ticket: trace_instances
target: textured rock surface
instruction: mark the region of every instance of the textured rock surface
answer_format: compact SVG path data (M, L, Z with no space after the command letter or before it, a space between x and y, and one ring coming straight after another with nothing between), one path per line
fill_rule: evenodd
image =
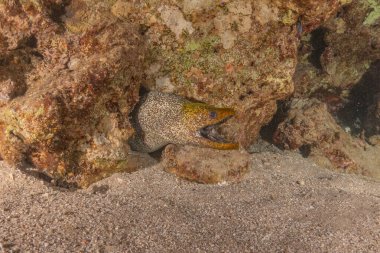
M379 7L374 8L373 4L377 1L365 0L358 0L340 9L336 16L332 17L316 30L309 34L303 37L299 53L299 62L294 79L295 83L295 97L307 97L316 93L320 90L330 90L344 97L352 87L359 82L363 75L370 67L372 63L380 58L380 32L379 19L368 20ZM325 96L326 101L329 98Z
M141 82L142 64L144 53L144 44L136 26L128 22L121 22L111 16L106 19L95 21L89 27L81 27L81 32L76 34L67 30L57 15L59 10L64 11L64 2L11 1L0 3L1 35L1 62L0 71L7 74L1 76L2 84L1 95L3 104L0 110L0 151L2 158L13 164L31 163L54 178L74 184L84 185L109 173L106 168L134 168L130 160L135 160L136 156L128 160L128 147L125 143L133 131L128 120L128 113L138 99L139 86ZM76 7L82 10L81 6L71 6L70 12L65 18L66 24L74 23ZM107 161L113 164L118 166L108 166ZM128 162L128 166L121 165Z
M216 183L237 182L242 180L251 169L251 157L247 152L235 150L229 151L225 151L187 146L180 146L170 145L165 148L163 155L163 166L165 170L176 175L189 180L204 183Z
M276 109L275 101L289 96L293 90L292 76L296 66L297 32L295 28L299 16L303 16L304 30L309 31L332 15L345 2L332 0L315 2L311 1L225 1L221 2L211 1L137 1L132 4L119 0L112 5L112 13L121 19L126 19L140 24L140 30L148 41L148 51L145 63L145 86L150 89L178 94L217 106L234 107L240 111L237 118L225 129L225 133L247 147L256 139L261 126L270 120ZM86 25L88 19L87 15L79 15L75 22ZM106 6L109 2L100 4L98 0L91 6Z
M325 167L345 172L360 174L380 178L380 160L378 156L380 152L380 145L370 145L363 139L353 137L340 126L336 122L329 112L326 105L316 99L294 99L285 121L280 124L274 136L274 141L280 145L287 149L300 149L304 155L311 158L321 165Z
M336 16L332 17L316 30L302 38L299 54L299 62L294 76L295 88L295 99L291 103L289 112L285 117L285 121L280 124L275 137L275 141L286 148L301 148L305 155L309 155L322 165L335 169L366 174L380 178L380 160L376 157L379 151L379 107L380 81L379 77L380 69L380 18L378 1L359 0L355 1L341 9Z
M0 100L0 155L7 161L13 164L31 163L54 178L84 186L110 173L107 168L129 169L137 167L138 161L143 160L138 154L129 160L129 148L126 141L133 131L127 116L138 99L138 92L141 82L150 89L174 93L217 106L235 107L239 115L224 129L225 135L239 141L245 148L256 139L261 126L270 120L276 109L276 100L289 96L293 90L292 77L296 64L298 38L297 21L302 15L303 31L310 31L336 12L345 1L332 0L314 1L216 1L172 0L160 1L88 0L68 1L64 0L26 1L0 1Z
M255 141L261 126L269 121L275 112L277 100L287 98L293 91L292 77L297 62L296 55L298 42L296 24L299 16L303 16L304 30L309 31L336 12L342 2L335 1L265 1L179 1L151 1L146 4L141 4L141 9L136 9L137 13L144 11L146 18L145 24L147 29L145 34L149 42L149 51L146 63L146 86L151 89L172 92L217 106L235 107L238 111L238 115L225 130L225 134L240 142L246 148ZM181 9L184 15L178 14ZM132 19L136 14L129 15ZM178 22L173 22L174 16Z

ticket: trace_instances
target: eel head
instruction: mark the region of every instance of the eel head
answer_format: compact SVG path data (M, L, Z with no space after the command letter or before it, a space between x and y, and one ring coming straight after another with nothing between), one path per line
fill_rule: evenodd
M223 135L218 132L219 126L228 121L231 117L235 115L235 111L230 108L219 108L211 106L206 104L200 103L192 103L191 102L183 104L183 119L187 129L190 133L190 138L189 143L205 147L224 150L232 149L236 149L240 146L236 143L228 142Z

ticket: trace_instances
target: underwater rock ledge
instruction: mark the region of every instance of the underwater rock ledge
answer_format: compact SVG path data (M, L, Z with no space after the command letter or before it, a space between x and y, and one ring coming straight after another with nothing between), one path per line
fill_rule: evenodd
M375 1L357 0L341 8L338 12L310 34L302 36L298 54L299 61L294 76L295 91L292 99L286 103L288 108L282 115L274 136L274 141L279 145L287 149L298 149L306 157L310 157L320 165L325 167L344 172L348 172L380 178L380 161L377 156L380 152L380 75L380 17L379 13L380 5Z
M132 156L127 141L134 131L128 117L139 98L139 89L142 84L150 90L172 93L216 106L231 107L237 109L237 115L223 131L225 135L247 147L255 141L262 126L269 122L276 111L276 101L287 98L294 91L293 76L297 62L297 51L300 33L308 33L337 12L340 7L348 2L336 0L310 1L214 1L169 0L163 1L93 1L87 0L69 1L63 0L25 1L14 0L0 2L0 140L0 156L9 163L18 165L31 164L54 179L83 187L116 171L131 171L144 166L144 161L151 161L143 155Z

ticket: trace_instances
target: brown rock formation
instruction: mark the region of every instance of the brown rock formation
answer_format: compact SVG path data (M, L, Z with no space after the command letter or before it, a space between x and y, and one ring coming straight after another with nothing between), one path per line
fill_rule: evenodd
M299 62L294 76L295 88L295 93L285 120L279 125L275 137L275 141L286 148L293 149L298 148L321 164L334 169L369 175L380 178L380 162L376 154L380 152L379 147L379 128L380 124L379 103L380 81L379 77L380 69L380 30L379 26L380 18L380 4L376 1L359 0L355 1L341 9L338 13L309 35L303 36L299 52Z
M55 11L56 3L46 1L46 3L9 1L0 5L0 11L2 42L2 61L1 72L4 72L1 93L4 102L0 110L1 119L0 152L3 158L13 164L31 163L54 178L82 185L86 185L89 178L82 175L105 173L102 169L108 166L98 166L109 161L127 162L128 148L125 143L133 131L128 120L128 113L138 99L138 92L141 78L144 49L143 43L135 25L110 18L93 24L83 29L80 34L74 34L67 31L60 21L51 17ZM20 30L14 29L16 25Z
M308 32L336 12L340 5L341 1L238 1L188 1L151 1L151 7L146 9L147 25L146 36L150 39L149 52L146 63L147 86L151 89L176 93L197 100L220 106L235 107L238 111L238 115L224 131L246 147L255 141L261 126L267 123L276 111L276 101L287 97L294 91L292 78L297 61L298 32L296 28L298 19L302 16L303 30Z
M137 168L141 160L140 155L131 155L126 141L133 131L128 120L128 115L138 99L138 91L141 83L150 89L173 93L214 105L233 107L238 110L238 115L223 132L247 147L256 139L261 126L270 120L276 109L276 101L290 95L293 90L292 76L296 67L298 38L301 31L300 25L301 19L303 31L308 32L335 13L345 1L334 0L312 1L222 1L173 0L159 1L99 1L82 0L74 1L58 0L28 1L11 0L0 2L0 131L0 155L11 164L30 163L54 178L83 186L108 174L113 170L129 170Z
M356 173L380 178L379 166L380 162L378 155L380 151L380 146L372 146L366 143L365 140L353 137L338 125L335 120L328 111L326 104L321 102L316 99L294 99L285 121L280 124L274 136L275 142L287 149L300 149L303 155L311 158L320 164L326 167L344 172Z
M250 165L251 157L247 152L234 150L229 151L225 151L187 146L183 146L167 145L163 154L163 165L165 170L176 175L189 180L204 183L209 183L213 184L217 183L234 182L241 181L250 170Z
M339 12L324 23L319 28L303 37L299 53L299 61L294 78L295 86L295 96L299 97L318 96L318 91L323 90L331 90L343 97L348 94L347 90L349 90L356 84L357 84L365 72L367 72L373 62L380 59L380 27L376 24L380 21L371 18L375 12L379 12L379 4L376 6L376 1L358 0L340 9Z

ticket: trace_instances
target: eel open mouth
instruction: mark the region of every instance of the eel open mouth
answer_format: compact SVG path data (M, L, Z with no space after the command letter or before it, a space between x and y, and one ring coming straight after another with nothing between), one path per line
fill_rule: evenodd
M214 142L221 143L231 143L230 141L225 138L221 132L221 128L220 126L231 118L233 116L229 116L214 124L206 126L200 129L199 132L200 136Z
M185 123L190 131L190 142L196 145L209 148L224 150L239 149L239 144L229 139L236 138L229 135L229 131L225 131L231 129L231 125L223 124L236 114L235 110L231 108L220 108L201 103L188 103L183 105L183 109L182 113L186 121Z

